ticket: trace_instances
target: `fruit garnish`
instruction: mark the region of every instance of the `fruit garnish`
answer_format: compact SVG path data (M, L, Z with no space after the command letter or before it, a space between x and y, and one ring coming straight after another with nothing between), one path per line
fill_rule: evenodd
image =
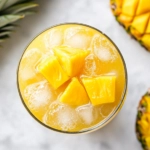
M38 71L47 79L54 89L57 89L59 87L68 80L69 80L69 78L65 72L60 65L56 57L55 56L51 56L41 61L37 68L38 68Z
M144 46L146 49L150 51L150 13L150 1L148 0L110 0L111 7L112 11L115 16L117 21L122 25L125 27L126 31L130 34L137 40L138 40L140 44Z
M62 95L61 95L59 100L64 103L71 105L81 105L86 104L90 101L89 100L88 96L84 88L77 78L73 77L71 81L65 90Z
M136 121L136 133L137 137L141 144L144 150L149 150L150 148L150 88L147 93L143 96L139 103L137 116Z
M71 48L66 46L58 46L53 48L54 54L57 56L58 60L60 63L62 67L68 75L68 76L72 77L76 75L80 72L84 65L85 58L90 52L88 50L84 50L75 48Z
M115 85L116 77L114 76L101 76L99 77L83 78L81 79L90 99L92 104L94 105L98 105L106 103L111 103L115 101Z

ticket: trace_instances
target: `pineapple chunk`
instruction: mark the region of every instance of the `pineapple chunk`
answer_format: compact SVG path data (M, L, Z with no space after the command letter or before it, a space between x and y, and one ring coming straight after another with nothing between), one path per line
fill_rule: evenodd
M116 77L114 76L99 76L101 77L87 78L83 78L81 79L84 85L90 99L93 105L97 105L107 103L111 103L115 101L115 83Z
M133 19L133 17L122 14L120 14L117 18L120 22L124 24L126 28L128 28Z
M147 34L150 34L150 17L149 20L146 31Z
M150 137L148 135L145 139L145 140L147 147L150 147Z
M68 76L72 77L78 74L81 70L84 64L85 58L90 52L88 50L84 50L75 48L72 48L64 46L57 46L59 47L54 47L53 49L54 53L57 57L59 62L60 62L61 65L68 75Z
M150 102L149 104L150 100L150 97L148 96L144 96L144 100L145 100L147 105L146 106L146 111L150 113Z
M149 48L150 48L150 34L145 34L142 38L141 40L144 45Z
M139 0L124 0L123 2L122 9L122 13L129 16L134 16L136 12L135 13L138 3Z
M147 24L149 20L150 13L146 13L148 14L145 14L138 16L135 17L131 25L131 26L141 33L142 35L145 31L147 26Z
M140 15L145 13L150 12L150 1L148 0L140 0L138 6L136 13L136 15Z
M61 96L59 100L64 103L71 105L81 105L86 104L90 101L89 100L88 96L84 88L78 80L78 79L74 77L74 79L73 77L70 83L67 87L64 92Z
M38 70L49 82L53 87L55 89L56 89L69 79L69 78L62 68L61 67L56 57L54 56L50 56L50 57L45 59L37 66Z
M141 132L146 135L147 134L149 130L150 118L150 113L144 113L142 117L141 116L141 120L138 121L138 125L139 124L141 128Z

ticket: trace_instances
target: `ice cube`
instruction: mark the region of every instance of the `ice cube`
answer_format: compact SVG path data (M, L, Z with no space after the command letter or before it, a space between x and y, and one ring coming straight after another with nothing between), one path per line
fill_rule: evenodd
M97 118L98 116L98 111L96 110L97 109L92 106L90 105L92 104L88 104L88 105L78 107L76 110L83 121L83 123L87 124L88 125L92 124Z
M111 103L113 104L105 104L101 105L99 109L100 115L104 118L108 116L115 108L115 104Z
M40 81L42 82L38 82L27 86L24 91L24 97L26 98L29 108L33 110L37 110L41 107L44 107L45 105L49 105L48 104L54 97L54 92L52 88L51 89L47 81Z
M111 59L111 54L109 50L107 48L103 47L104 48L96 49L95 48L95 52L99 59L103 61L110 61Z
M48 32L44 38L44 42L47 49L51 49L52 47L61 45L63 42L64 34L62 30L58 29L52 29L49 33Z
M57 128L61 128L62 130L67 131L75 128L79 120L78 116L75 110L69 106L61 103L59 101L55 101L49 106L49 109L46 113L43 118L44 123L52 127Z
M118 72L115 70L114 70L109 71L111 72L105 73L105 75L116 76L117 77L118 76Z
M23 57L22 58L21 64L20 68L21 68L19 72L20 72L20 78L25 81L26 80L33 78L37 74L36 70L36 66L38 62L39 62L43 55L43 54L39 49L35 48L31 49L26 52L25 53Z
M90 45L91 40L91 36L89 35L87 30L86 30L81 27L70 27L72 28L68 28L65 32L64 43L64 45L70 46L74 48L87 49L88 49L88 48Z
M97 33L93 38L91 44L91 50L92 48L94 53L101 61L106 62L111 61L111 62L115 60L117 55L117 52L115 48L109 40L105 37L101 35L97 35Z
M92 54L88 55L85 59L85 63L83 69L83 74L86 75L90 76L97 75L100 69L100 61L93 55L95 54Z

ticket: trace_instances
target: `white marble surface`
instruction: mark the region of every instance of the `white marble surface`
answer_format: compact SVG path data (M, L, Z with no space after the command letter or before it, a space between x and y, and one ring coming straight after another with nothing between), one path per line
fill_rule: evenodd
M4 48L0 49L0 150L86 150L141 150L140 144L138 142L135 135L135 127L136 109L140 98L150 86L150 54L128 35L124 30L115 20L109 8L109 0L43 0L39 2L40 6L38 9L38 14L29 17L19 22L20 26L12 36L12 37L3 44ZM77 22L91 25L101 30L109 36L117 45L120 49L125 59L127 66L129 79L127 99L123 108L117 117L109 124L105 127L93 133L82 135L69 135L57 133L42 126L31 117L23 106L19 97L16 85L16 70L21 55L25 47L38 33L51 26L62 22Z

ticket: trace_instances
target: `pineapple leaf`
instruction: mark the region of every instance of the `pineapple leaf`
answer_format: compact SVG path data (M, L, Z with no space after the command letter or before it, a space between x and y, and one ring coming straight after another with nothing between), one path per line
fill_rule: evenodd
M3 36L9 35L12 31L1 31L0 34L0 38Z
M10 37L7 35L0 37L0 43L3 42L8 38Z
M6 1L3 6L2 9L2 10L8 8L10 6L15 5L13 4L23 1L21 0L5 0ZM2 0L2 1L3 1L3 0Z
M24 16L35 14L37 12L35 11L24 11L20 13L17 14L22 15L26 15Z
M24 18L24 15L3 15L5 16L0 16L0 27L4 26L8 24L18 20Z
M2 9L8 0L0 0L0 11Z
M28 3L18 4L8 8L5 12L6 13L8 13L15 14L28 9L33 8L39 5L36 4L34 3L29 2L31 3Z
M2 31L5 30L10 30L14 29L17 25L13 24L9 24L7 25L2 27L1 29Z
M30 2L35 0L4 0L5 1L6 1L2 8L3 10L12 6L16 4ZM2 1L3 1L3 0L2 0Z
M12 23L14 22L25 17L27 15L33 14L36 12L30 9L39 5L33 2L36 0L0 0L0 43L4 41L5 41L5 39L9 38L9 34L13 31L16 26L16 25ZM0 45L1 47L1 43Z

